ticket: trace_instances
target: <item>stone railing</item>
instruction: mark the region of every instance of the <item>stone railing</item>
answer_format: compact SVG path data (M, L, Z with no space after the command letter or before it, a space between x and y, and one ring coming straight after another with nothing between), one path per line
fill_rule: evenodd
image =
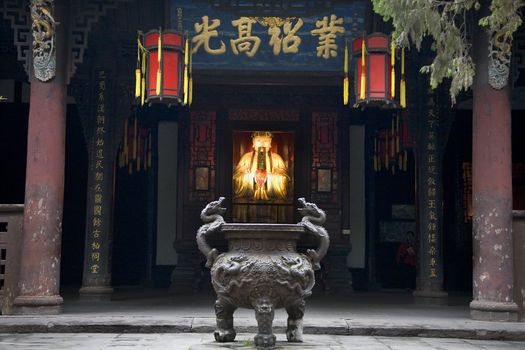
M16 289L16 285L18 280L19 254L23 223L23 217L24 205L20 204L0 204L0 302L2 309L2 315L12 314L12 304L15 297Z
M525 210L513 210L513 224L514 260L514 281L515 301L519 308L519 321L525 321Z

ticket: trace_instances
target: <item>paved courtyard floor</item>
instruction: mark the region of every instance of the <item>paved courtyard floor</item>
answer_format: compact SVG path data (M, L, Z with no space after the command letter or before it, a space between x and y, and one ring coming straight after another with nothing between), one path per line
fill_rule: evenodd
M204 350L233 349L244 350L253 349L253 334L238 334L236 342L225 347L214 344L212 334L197 333L173 334L135 334L79 333L72 334L64 333L34 333L32 334L0 334L0 350L122 350L126 349L141 350ZM525 342L476 340L441 338L401 337L353 336L305 335L305 343L289 344L285 341L285 334L277 334L277 350L281 349L306 350L318 349L335 350L439 350L525 350Z
M65 294L64 310L62 314L53 316L46 315L0 316L0 350L122 350L126 349L171 350L244 350L253 349L253 337L257 327L253 310L243 309L236 310L234 324L238 334L236 343L218 344L213 341L213 332L216 326L213 308L215 297L212 293L199 293L175 295L164 290L116 290L110 302L87 302L79 300L75 294ZM525 350L525 322L488 322L471 320L469 313L470 297L449 295L445 304L432 304L420 303L409 293L381 293L354 293L327 295L315 294L308 299L304 321L305 343L290 344L285 341L286 313L281 309L276 311L273 329L277 337L276 349L307 350L344 349L367 350Z
M431 305L418 303L410 293L351 293L347 294L324 295L316 294L308 298L304 320L304 333L343 336L428 337L490 340L525 341L525 322L488 322L472 320L469 315L468 298L451 296L446 300L446 305ZM147 291L138 289L115 292L111 301L105 302L83 302L73 295L65 295L64 310L63 314L52 316L46 315L0 316L0 333L65 333L69 334L84 333L131 334L136 333L165 334L184 333L212 334L216 326L214 307L215 295L208 293L174 295L162 290L153 290ZM237 332L250 334L258 331L253 309L238 309L234 315L234 325ZM275 311L274 329L275 334L284 334L287 316L283 308Z

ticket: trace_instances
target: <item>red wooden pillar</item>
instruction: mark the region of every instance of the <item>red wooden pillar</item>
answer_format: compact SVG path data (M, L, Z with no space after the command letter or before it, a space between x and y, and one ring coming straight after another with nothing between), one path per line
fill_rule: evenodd
M474 85L473 130L473 278L473 300L470 305L472 319L488 320L516 321L518 308L514 301L512 220L512 169L511 146L511 111L508 86L498 91L489 85L488 37L485 29L479 28L473 37L474 43L474 58L476 66L476 73Z
M59 294L62 217L64 182L65 134L66 100L67 96L66 87L66 61L65 18L60 8L62 1L55 1L55 20L60 23L56 37L57 61L56 76L48 82L41 82L31 73L31 88L28 133L24 223L21 251L20 271L17 296L14 301L15 313L22 314L52 314L60 312L63 299Z

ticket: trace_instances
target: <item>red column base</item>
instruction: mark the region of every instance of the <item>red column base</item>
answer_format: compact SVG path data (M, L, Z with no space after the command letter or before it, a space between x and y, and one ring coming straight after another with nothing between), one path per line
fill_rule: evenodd
M473 300L470 304L470 310L471 318L475 320L492 321L514 322L518 322L518 312L519 310L517 304L513 302L501 302L481 300Z
M53 296L18 296L14 301L14 314L19 315L54 315L62 313L63 299L60 295L55 295Z

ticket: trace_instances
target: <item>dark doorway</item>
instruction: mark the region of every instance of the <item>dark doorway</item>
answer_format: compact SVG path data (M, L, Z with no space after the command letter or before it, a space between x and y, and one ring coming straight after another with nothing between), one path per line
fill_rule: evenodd
M87 149L79 115L76 106L70 104L67 109L66 132L65 173L62 242L61 273L61 284L68 286L80 286L82 281L85 237L86 203L88 164Z
M370 253L375 255L376 271L376 278L382 288L387 289L415 289L417 252L415 239L417 239L416 229L415 178L415 164L411 138L408 126L408 121L395 111L384 111L376 109L371 109L365 112L369 119L368 125L371 130L368 134L368 142L371 156L367 159L371 164L367 181L372 188L372 200L374 204L369 213L374 219L375 230L369 233L375 237L369 237L369 242L373 242ZM411 243L407 250L409 232L412 232Z
M151 260L154 255L152 239L155 225L152 217L156 215L155 194L155 174L156 170L154 152L156 140L154 135L156 128L158 109L152 108L137 109L137 111L129 116L124 126L123 139L120 144L115 161L115 176L112 257L112 279L114 285L135 285L144 284L151 279ZM127 151L123 152L126 146Z

